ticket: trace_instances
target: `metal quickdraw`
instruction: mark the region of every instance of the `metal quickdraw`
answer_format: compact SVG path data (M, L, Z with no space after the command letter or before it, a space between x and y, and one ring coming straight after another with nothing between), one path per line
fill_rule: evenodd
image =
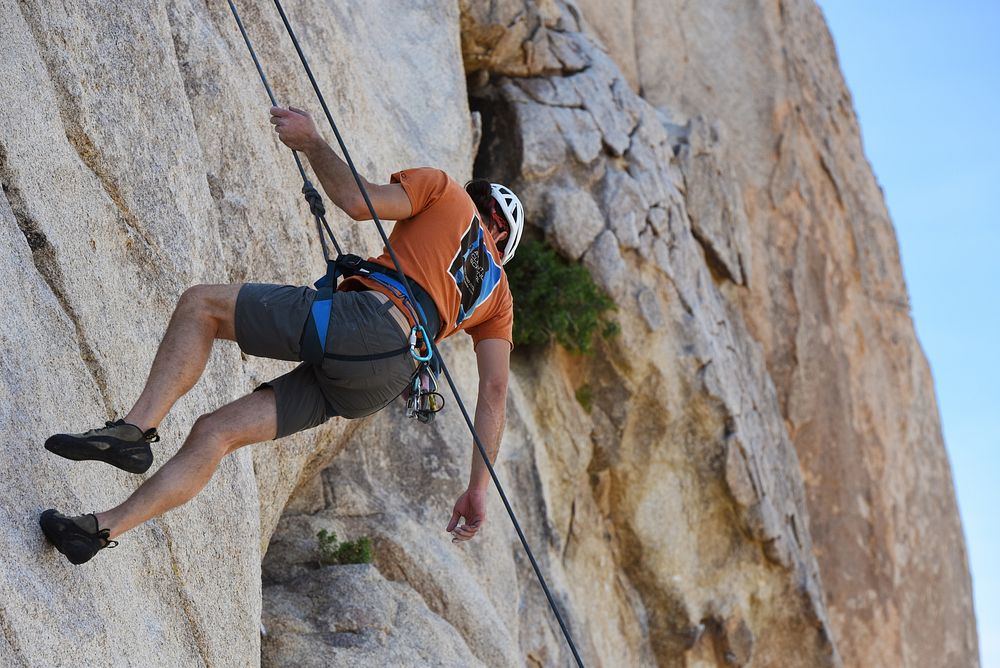
M405 415L409 418L414 418L425 424L433 421L435 414L443 409L445 404L443 395L439 393L437 379L438 369L430 339L425 329L419 324L412 327L409 339L410 351L411 356L420 363L407 389L402 394L405 404ZM418 346L418 332L422 339L427 354L420 354Z
M433 356L433 352L429 342L430 340L425 329L422 325L417 324L412 327L409 338L410 354L417 362L429 362ZM423 355L420 354L418 347L418 333L420 334L427 352Z
M445 402L443 395L438 392L437 378L430 364L425 363L420 365L411 383L403 394L406 406L405 411L406 417L416 419L422 423L429 423L433 421L436 414L444 408Z
M402 395L405 402L405 415L409 418L414 418L425 424L433 421L435 414L443 409L445 404L443 395L438 392L437 375L433 362L433 349L426 331L420 324L412 327L409 339L410 351L411 356L420 363L412 380ZM423 344L426 350L426 354L421 354L418 347L418 333L422 338Z

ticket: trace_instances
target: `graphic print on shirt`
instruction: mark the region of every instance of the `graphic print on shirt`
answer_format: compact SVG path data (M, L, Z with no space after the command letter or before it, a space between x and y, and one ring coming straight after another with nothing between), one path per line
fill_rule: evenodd
M449 272L456 282L456 286L461 296L461 302L455 327L460 326L463 321L471 316L477 307L488 299L500 281L502 271L484 242L484 233L478 216L473 216L469 226L463 235L459 249L450 266Z

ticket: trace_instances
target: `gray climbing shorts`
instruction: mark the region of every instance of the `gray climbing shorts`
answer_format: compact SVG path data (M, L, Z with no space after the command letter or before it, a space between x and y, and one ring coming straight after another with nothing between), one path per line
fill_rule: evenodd
M235 312L235 336L240 349L248 355L301 362L295 369L256 388L271 387L275 393L277 408L277 439L316 426L335 416L358 418L374 413L387 405L405 389L415 370L415 364L408 351L382 360L344 361L326 358L320 363L303 362L300 353L308 319L317 291L311 288L247 283L239 291ZM373 291L334 292L325 352L345 356L377 355L406 347L407 339L398 310L384 295Z

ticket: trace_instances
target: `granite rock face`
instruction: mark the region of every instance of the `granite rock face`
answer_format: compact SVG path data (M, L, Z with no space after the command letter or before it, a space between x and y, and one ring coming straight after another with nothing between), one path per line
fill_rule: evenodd
M977 648L966 553L928 365L915 336L893 228L879 187L863 154L857 120L823 16L812 1L784 0L779 3L635 1L625 29L617 12L586 0L580 3L595 33L606 36L610 53L649 102L670 115L672 123L689 125L686 151L700 152L694 137L704 118L725 131L711 151L727 169L717 178L702 165L684 165L691 219L732 220L728 239L720 239L717 231L699 233L709 259L718 258L721 278L746 289L722 288L743 314L752 335L762 346L786 424L801 463L811 520L811 530L837 644L849 665L975 665ZM750 275L744 284L730 270L733 247L739 249L740 266ZM705 206L714 213L699 214L692 197L711 191ZM747 223L732 213L736 198L743 198Z
M306 434L246 449L227 459L204 492L188 505L122 537L121 546L76 569L47 545L36 525L39 512L52 505L72 514L105 509L123 500L143 479L94 462L73 463L45 453L41 445L52 432L87 430L127 411L136 399L176 299L189 284L246 281L309 284L325 267L293 163L268 126L268 101L226 4L179 1L151 4L0 2L0 99L5 110L0 116L0 227L3 241L0 270L8 290L0 328L0 431L4 439L0 585L0 664L33 666L128 665L252 666L260 661L261 557L292 490L337 454L358 425L337 420ZM306 3L289 3L288 11L302 24L309 55L362 170L376 179L402 166L433 163L457 175L471 171L472 136L457 29L440 32L439 24L458 26L458 10L448 2L390 11L381 6L316 16ZM291 368L288 363L241 357L236 345L220 341L203 378L163 422L153 470L180 446L193 420ZM318 109L277 15L263 4L239 3L280 101ZM377 235L333 211L342 242L361 253L378 250ZM435 67L386 68L383 44L391 38L401 43L393 62L434 61Z
M373 181L406 166L437 165L461 180L476 172L506 181L523 197L534 234L586 266L617 303L621 334L584 359L556 350L515 350L505 439L497 470L588 666L975 666L976 639L964 545L927 366L912 330L891 222L860 145L858 126L822 19L812 2L633 2L617 8L591 0L505 0L494 3L425 1L287 6L360 170ZM0 323L0 429L7 439L0 581L0 664L101 665L112 655L131 665L572 665L572 658L497 497L480 538L455 546L444 529L467 475L472 445L454 401L432 426L410 424L395 407L364 421L334 421L304 434L244 449L228 459L197 500L124 536L120 547L77 569L46 547L34 521L44 507L82 513L116 504L142 480L91 462L75 464L38 453L47 434L91 427L131 407L177 296L191 283L257 281L308 284L324 267L291 159L269 131L266 98L225 4L173 0L155 8L28 2L0 5L0 102L0 229L8 307ZM234 345L220 342L202 380L162 424L156 467L179 446L194 419L290 368L283 363L242 356ZM281 103L317 107L276 15L267 4L239 3ZM319 567L315 535L320 528L374 539L374 565ZM475 357L465 336L442 346L464 397L475 403ZM372 254L380 247L374 230L330 212L344 246Z

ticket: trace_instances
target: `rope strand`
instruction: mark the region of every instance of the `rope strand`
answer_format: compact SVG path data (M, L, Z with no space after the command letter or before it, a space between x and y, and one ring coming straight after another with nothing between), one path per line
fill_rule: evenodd
M338 254L343 254L336 238L325 217L325 209L321 197L309 179L297 151L292 150L292 154L303 182L303 187L302 191L316 220L318 230L324 258L329 263L330 257L326 239L323 234L324 229L332 242ZM279 106L277 100L269 83L241 19L233 0L228 0L229 6L253 61L261 81L273 106Z

